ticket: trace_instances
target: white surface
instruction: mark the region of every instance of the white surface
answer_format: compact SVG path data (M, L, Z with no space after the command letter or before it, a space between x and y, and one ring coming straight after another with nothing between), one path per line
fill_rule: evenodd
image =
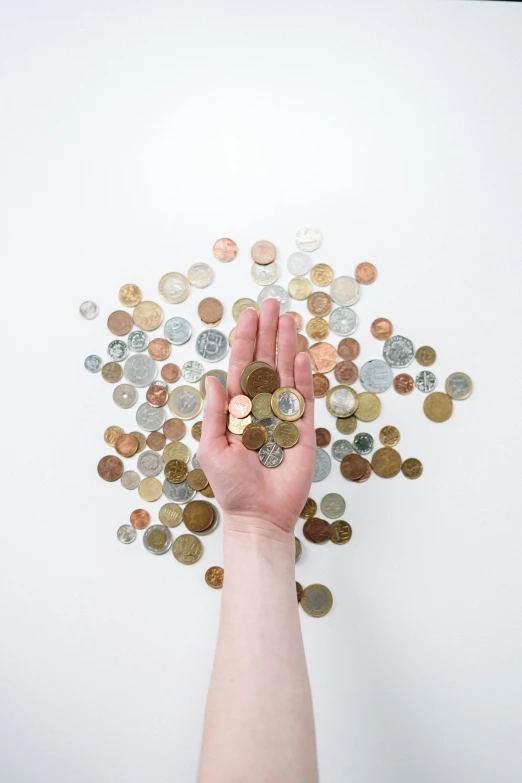
M207 293L227 300L223 332L232 328L231 301L260 291L250 278L249 245L264 237L276 243L284 273L296 229L310 223L324 231L324 243L313 259L331 263L337 274L350 274L360 260L373 260L380 274L358 304L363 357L378 356L381 345L368 335L373 317L389 316L398 332L437 348L439 389L449 371L466 370L476 386L447 424L435 425L422 416L420 395L383 394L383 416L366 428L375 435L386 422L400 426L402 457L417 455L426 468L421 481L371 479L365 486L347 485L335 466L329 479L311 490L316 498L336 488L345 494L355 536L346 548L306 546L296 577L304 584L323 580L335 594L334 610L320 621L301 615L315 705L321 774L324 783L437 783L453 781L513 783L520 780L521 685L520 365L521 51L522 6L512 3L361 4L357 3L73 3L5 3L0 19L2 67L2 319L7 329L2 361L2 622L1 777L6 783L42 781L86 783L194 781L221 597L202 581L206 567L220 562L221 531L204 539L205 557L193 568L147 554L139 541L126 548L116 541L116 529L141 502L136 494L98 480L95 464L106 451L102 430L114 422L132 430L133 411L121 411L112 404L111 387L82 369L85 354L104 351L110 337L104 325L123 282L137 282L152 299L161 274L207 260L216 272L216 284L165 312L186 314L197 329L196 304ZM211 246L219 236L233 236L241 250L235 263L213 261ZM97 321L82 321L77 306L90 297L101 306ZM179 363L193 355L194 339L172 356ZM333 426L321 403L317 424Z

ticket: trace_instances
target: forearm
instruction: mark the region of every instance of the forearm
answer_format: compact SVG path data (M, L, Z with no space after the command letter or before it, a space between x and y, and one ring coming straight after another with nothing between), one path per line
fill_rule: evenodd
M313 711L296 598L294 559L294 535L280 531L267 537L255 532L244 532L251 520L240 527L224 524L224 559L225 575L218 640L207 704L199 778L199 783L314 783L318 780Z

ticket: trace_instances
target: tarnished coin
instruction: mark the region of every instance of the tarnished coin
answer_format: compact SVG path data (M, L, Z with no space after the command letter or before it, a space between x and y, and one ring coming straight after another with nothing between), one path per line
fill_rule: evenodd
M186 481L179 484L173 484L166 479L163 483L163 492L169 501L179 504L184 504L192 500L196 496L196 491L189 487Z
M309 347L309 354L313 372L325 373L331 371L335 366L338 359L336 350L330 343L324 342L318 342Z
M147 401L137 408L136 417L136 421L139 427L147 432L151 432L160 429L164 423L165 415L163 408L151 406Z
M334 369L334 374L338 383L351 385L357 381L359 374L358 366L351 361L343 360L337 363Z
M224 581L224 569L219 566L215 566L207 569L205 576L205 581L207 585L214 589L218 589L222 588Z
M247 427L252 423L252 419L251 415L242 418L238 418L229 413L227 416L227 429L234 434L238 435L242 435Z
M208 530L214 519L214 507L208 501L200 500L193 500L188 503L183 510L183 521L185 525L191 532L198 533Z
M203 470L199 468L200 469L194 469L188 473L187 480L188 485L193 489L200 491L206 487L209 483L207 478Z
M329 324L332 331L337 335L342 337L350 335L357 330L358 322L356 313L349 306L341 306L332 311L329 317Z
M442 422L448 420L452 414L453 410L453 405L451 397L444 393L440 392L433 392L428 395L424 401L423 408L425 414L431 421L438 422Z
M313 227L305 226L297 231L295 235L295 242L300 251L313 252L321 246L323 237L321 231Z
M299 515L301 518L308 519L315 516L317 509L317 504L313 499L309 497L306 502L302 510Z
M393 381L393 374L390 366L383 360L376 359L365 362L362 366L360 372L360 382L366 391L376 393L382 393L390 387Z
M302 395L298 390L291 387L280 387L272 394L271 403L272 411L276 416L284 421L291 422L301 418L305 409L305 401Z
M143 536L143 544L148 551L156 555L161 555L166 553L171 548L172 542L172 536L169 529L163 525L153 525L148 527Z
M472 391L472 383L471 379L467 374L460 372L456 372L448 376L445 385L446 392L449 397L456 400L463 400L468 398Z
M416 375L415 381L415 385L418 390L425 393L428 393L434 390L436 385L436 377L431 371L427 370L423 370Z
M164 464L172 460L180 460L187 464L188 464L190 457L190 452L188 448L184 443L178 442L171 442L164 448L162 456ZM195 463L195 455L193 456L193 463L194 467L201 467Z
M327 377L322 373L313 373L312 379L313 381L313 392L315 398L321 398L325 396L328 391L330 385Z
M141 498L149 502L153 502L160 498L162 494L162 484L157 478L151 477L147 477L141 481L138 490Z
M324 543L331 539L331 532L330 523L323 519L316 517L308 518L303 526L303 534L307 540L313 543Z
M315 429L316 439L316 445L322 448L330 444L331 438L331 434L328 429L323 427L319 427Z
M262 240L255 242L251 249L251 255L254 262L264 265L275 261L276 255L276 249L273 243L267 240Z
M312 482L316 482L324 480L330 473L331 469L331 459L327 452L322 448L316 447L316 454L314 476L313 474Z
M213 250L214 257L218 260L224 262L229 262L235 259L238 249L236 242L228 238L221 238L214 243Z
M360 351L360 345L358 341L353 338L348 337L341 340L337 348L337 352L343 360L352 361L356 359L359 355Z
M166 442L166 438L164 434L160 432L156 431L150 433L147 438L146 443L149 448L153 451L157 452L162 451L165 446Z
M383 347L383 357L390 366L396 368L403 368L407 366L413 361L414 353L413 343L409 339L400 335L397 335L387 338Z
M376 279L377 275L377 271L375 267L372 263L368 262L363 262L358 264L355 270L355 277L357 281L361 284L368 285L373 283Z
M194 418L199 414L202 408L203 404L202 398L200 392L192 387L188 386L179 386L172 390L168 399L168 406L171 412L180 419L187 420Z
M219 361L224 358L228 350L228 342L226 336L221 332L215 329L207 329L200 333L196 339L196 351L205 360L211 362Z
M310 274L311 279L314 284L320 287L324 287L331 284L334 278L334 273L332 268L328 265L323 263L319 263L312 267Z
M402 460L399 453L392 447L386 446L377 450L372 457L371 465L374 472L379 476L385 478L389 478L398 474L401 469Z
M127 356L129 352L127 344L121 340L114 340L109 343L108 347L107 352L110 358L114 361L123 361Z
M264 265L254 263L251 268L251 276L256 283L263 286L266 285L271 285L275 283L279 277L279 266L274 262Z
M304 611L309 615L315 617L323 617L331 610L333 603L332 593L328 588L321 584L312 584L304 589L300 604Z
M343 520L337 520L331 524L331 540L333 544L342 545L348 543L352 536L352 529L350 525Z
M200 558L204 549L199 538L191 534L184 534L176 538L172 546L172 552L174 556L180 563L187 564L195 564Z
M84 319L88 320L92 320L98 316L99 310L97 304L89 300L82 303L79 309L81 314Z
M331 298L337 305L346 306L352 306L359 300L359 284L355 279L349 276L341 276L334 279L330 287L330 294Z
M380 415L381 409L381 403L379 397L375 394L371 392L363 392L358 395L358 406L355 415L358 420L368 422L375 420Z
M195 360L189 360L182 365L181 372L182 375L185 380L191 383L195 383L199 381L202 377L205 371L202 364Z
M140 476L137 472L132 470L128 470L123 473L121 477L121 483L123 487L129 490L133 490L137 488L141 480Z
M123 368L123 372L127 381L131 384L138 387L145 387L152 383L156 377L157 371L157 366L154 360L149 356L141 353L132 355L126 360Z
M211 267L207 263L199 262L191 265L187 272L187 277L191 285L200 289L207 287L213 282L214 277L214 273Z
M133 352L143 352L147 348L149 340L148 335L144 331L140 330L134 330L129 334L127 339L129 350Z
M357 410L359 403L359 396L355 390L351 387L346 385L338 385L331 388L326 395L326 405L331 414L340 418L345 418L354 414Z
M135 509L130 516L130 520L131 524L135 529L139 529L141 530L146 528L150 522L150 513L143 509Z
M127 409L133 406L136 402L138 398L138 393L135 387L130 384L120 384L114 389L113 396L113 400L120 408Z
M330 328L328 322L324 319L320 317L314 317L307 322L306 327L306 331L309 337L314 340L320 341L329 335Z
M336 460L341 462L344 457L348 454L352 454L354 450L351 442L345 439L337 439L332 445L332 455Z
M336 426L337 430L343 434L352 434L357 428L357 420L355 416L353 416L346 418L336 418Z
M258 453L260 461L265 467L271 468L279 466L283 459L284 453L282 448L274 442L269 442L262 446Z
M312 266L312 262L309 256L302 252L294 252L287 258L287 270L294 276L304 276L309 272Z
M299 560L301 556L302 552L302 545L300 539L294 536L295 540L295 562L296 564Z
M272 415L271 402L272 393L261 392L255 395L252 401L252 405L251 409L253 416L259 419Z
M187 342L191 338L192 330L190 323L185 318L178 316L169 319L164 326L164 336L172 345L181 345Z
M376 318L372 323L370 329L372 334L375 338L383 341L388 339L393 333L393 325L388 319L384 318Z
M138 442L134 436L129 434L120 434L114 444L114 448L121 456L128 457L133 456L137 452Z
M145 451L140 454L137 463L138 470L145 476L152 477L158 476L161 472L164 466L162 457L158 452L152 451Z
M135 529L132 525L128 524L123 524L118 528L117 533L117 537L120 542L124 544L128 544L133 542L136 538L137 534Z
M206 395L205 381L207 376L212 376L217 378L220 382L226 393L227 381L227 374L225 371L218 369L213 369L208 371L204 374L200 380L200 393L204 399Z
M168 303L176 304L185 300L188 296L190 289L190 284L188 279L180 273L175 272L171 272L162 276L158 285L159 295Z
M202 432L202 421L200 421L193 424L191 430L191 434L194 439L199 442L201 438Z
M296 276L289 281L288 288L288 292L293 299L300 300L304 300L309 297L313 289L312 284L308 278L301 276Z
M331 519L338 519L344 512L346 508L346 503L343 497L337 493L328 493L321 501L320 506L322 513L327 517Z
M293 447L299 441L299 431L296 425L289 421L282 421L274 428L273 439L275 443L285 449Z
M415 353L415 357L418 363L422 366L429 366L433 365L436 359L436 352L432 347L428 346L420 346Z
M123 462L118 457L111 455L103 457L99 462L97 469L100 477L106 481L112 482L120 479L124 471Z
M201 320L206 323L212 323L220 320L223 314L223 306L222 302L214 297L206 297L199 302L198 309L198 314Z
M368 433L364 432L359 432L354 436L353 443L353 447L356 452L364 455L369 454L373 450L374 444L374 439L372 435Z
M86 357L84 362L84 366L88 371L92 373L96 373L100 371L102 367L103 363L102 358L97 355L90 355Z
M162 506L159 511L159 520L164 525L171 528L179 526L182 520L182 509L177 503L167 503Z
M349 453L342 458L341 463L341 472L344 477L349 480L356 481L362 477L366 470L367 461L360 455L356 453Z
M243 311L249 307L251 307L257 311L255 312L259 312L259 308L258 303L253 300L249 298L239 298L234 304L232 308L232 313L233 317L236 322Z
M395 426L391 425L386 425L380 430L379 434L379 438L381 443L386 446L394 446L398 444L400 440L400 432Z
M396 392L403 396L410 394L414 388L414 379L409 374L403 373L399 373L393 380L393 386Z
M118 297L122 305L129 307L134 307L139 304L142 298L142 291L136 284L125 284L119 289Z
M202 495L208 498L214 498L215 496L210 484L206 484L208 485L199 491Z
M130 314L124 311L119 310L112 313L111 314L108 319L107 324L109 331L117 336L123 336L127 334L132 330L133 320Z
M135 325L140 329L146 331L153 331L159 327L163 320L163 310L157 303L150 301L141 301L134 309L132 317Z
M185 422L178 418L171 418L164 422L163 427L163 433L169 440L174 441L179 441L185 436L186 432L186 427Z
M260 292L257 298L257 302L259 306L268 298L274 298L279 302L280 308L280 313L282 314L287 312L290 306L290 297L287 291L279 285L271 285L269 286L265 286Z
M123 374L123 370L120 364L116 362L109 362L104 364L101 371L103 379L110 383L115 383L122 379Z
M184 461L177 459L171 459L164 465L165 478L171 483L178 484L187 480L188 470L186 463Z
M401 464L401 470L404 476L410 479L415 479L421 476L423 470L423 466L421 462L416 458L408 458Z
M262 393L268 393L272 395L280 386L280 378L279 373L268 365L260 362L253 362L244 369L241 377L243 380L243 373L245 373L244 383L245 391L252 398Z

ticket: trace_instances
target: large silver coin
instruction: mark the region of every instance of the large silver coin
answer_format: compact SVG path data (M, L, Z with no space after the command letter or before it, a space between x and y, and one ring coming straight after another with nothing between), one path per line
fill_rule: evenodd
M358 324L357 314L347 306L342 306L332 310L329 319L330 328L337 336L348 336L356 331Z
M282 421L274 416L270 417L266 417L259 420L259 423L263 425L267 429L269 441L273 441L273 435L275 427Z
M143 540L143 544L148 551L156 555L161 555L166 553L170 548L172 544L172 535L168 527L159 524L150 526L144 531Z
M176 416L184 420L193 418L199 414L203 405L202 397L198 390L188 386L178 386L173 389L168 398L168 406L170 411Z
M141 481L141 478L137 472L132 470L128 470L123 473L121 477L121 483L123 487L129 490L133 490L136 489Z
M331 448L332 456L338 461L342 461L343 457L348 454L353 453L354 449L352 443L345 439L339 439L334 441Z
M293 392L287 391L289 392L282 392L277 400L277 407L282 415L290 415L292 416L299 412L300 408L299 398Z
M117 533L117 537L120 542L124 544L128 544L133 542L136 538L137 532L133 526L129 524L123 524L118 528Z
M145 476L150 477L154 477L159 475L163 469L164 465L162 456L160 453L153 451L143 451L138 458L137 465L139 471Z
M377 359L375 360L370 360L364 363L360 370L359 379L363 388L367 391L375 393L381 393L385 391L391 386L393 379L393 374L389 365L383 360Z
M274 442L268 442L260 448L258 453L260 462L266 467L271 468L277 467L281 464L284 455L283 450L279 445Z
M262 289L257 298L257 302L259 306L268 298L274 298L280 303L280 313L286 313L290 306L290 297L287 291L280 285L269 285L271 286L266 286Z
M251 274L254 281L258 284L263 286L275 284L279 276L279 268L276 262L273 262L265 265L254 263L251 268Z
M312 261L309 256L302 252L295 252L290 255L287 260L287 270L294 276L304 276L309 272L312 266Z
M164 324L164 337L172 344L177 345L181 345L187 342L191 338L192 330L190 323L185 318L179 317L172 317Z
M123 369L124 375L127 381L137 387L144 387L150 385L152 381L156 378L157 370L157 365L154 359L147 354L133 354L125 362Z
M338 519L343 515L346 508L346 503L343 497L337 493L329 493L323 497L320 504L320 508L323 514L329 518L334 519Z
M213 328L205 330L199 334L196 340L196 351L205 360L211 362L217 362L224 358L228 350L228 341L225 335L221 332Z
M436 377L433 372L427 370L423 370L416 375L415 382L416 388L420 391L426 393L431 392L435 389L436 385Z
M187 274L188 279L191 285L199 289L204 288L210 285L214 278L214 273L211 267L206 263L202 262L192 264L189 268Z
M148 402L144 402L138 409L136 413L136 420L139 427L146 431L150 432L158 430L162 427L165 417L165 413L163 407L153 407Z
M322 234L319 230L312 227L306 226L296 232L295 236L295 240L299 250L307 252L312 252L319 248L322 242Z
M356 397L352 389L341 386L333 389L329 394L329 403L335 415L342 418L354 410Z
M113 400L120 408L127 409L133 406L137 401L138 397L138 393L135 387L130 384L120 384L114 389L113 396Z
M359 283L353 278L349 276L341 276L335 279L334 279L330 286L330 296L335 303L342 306L351 306L357 302L359 298Z
M100 371L103 364L103 360L99 356L95 355L90 355L86 357L84 362L84 366L88 371L92 373L96 373Z
M374 439L371 434L364 432L359 432L354 436L353 443L353 447L356 452L360 454L369 454L372 450L374 446Z
M159 282L158 289L161 297L167 302L175 304L182 302L187 298L190 290L190 284L187 278L180 273L175 272L171 272L164 275Z
M329 474L331 470L331 461L330 457L326 451L320 447L316 447L316 452L315 469L312 481L313 482L324 480Z
M295 562L296 564L299 560L301 556L302 552L302 545L300 539L294 536L295 540Z
M128 344L129 349L133 352L140 352L144 351L147 347L149 342L149 337L144 331L140 330L137 330L130 332L127 338Z
M383 356L385 360L391 367L398 368L403 368L409 365L412 361L414 357L414 350L413 343L409 339L399 335L395 335L385 340L383 347Z
M191 360L184 363L181 368L181 374L185 380L191 383L195 383L199 381L204 374L205 370L202 364L195 360Z
M171 501L180 504L185 504L192 500L196 495L196 490L190 488L186 481L181 482L177 484L174 484L165 479L163 483L163 494Z
M90 320L94 319L98 315L99 311L97 304L91 301L86 301L81 304L79 309L81 314L85 319Z
M108 346L107 352L110 358L114 361L122 361L126 359L129 352L127 344L122 340L117 339L110 342Z

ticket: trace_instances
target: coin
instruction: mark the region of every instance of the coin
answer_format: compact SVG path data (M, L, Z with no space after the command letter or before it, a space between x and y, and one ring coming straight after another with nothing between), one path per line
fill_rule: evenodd
M257 303L253 300L249 298L239 298L234 304L232 308L232 314L235 321L237 322L239 316L244 309L251 307L257 311L255 312L259 312L259 307Z
M202 430L202 422L200 421L193 424L191 430L191 434L194 439L199 442L201 438Z
M353 442L353 447L356 452L364 455L369 454L373 450L374 442L373 436L371 434L364 432L360 432L355 435Z
M146 331L153 331L159 327L163 320L163 313L162 309L157 303L150 301L141 301L134 309L132 317L135 325L140 329Z
M127 381L137 387L145 387L152 383L156 377L157 371L157 366L154 360L149 356L141 353L132 355L126 360L123 368L123 372Z
M302 252L294 252L287 258L287 270L294 276L301 276L305 275L311 270L312 263L308 255Z
M146 444L146 440L142 432L136 431L129 433L134 436L136 439L138 443L138 448L136 454L144 450Z
M137 408L136 417L136 421L139 427L147 432L151 432L160 429L164 423L165 415L163 408L151 406L147 401Z
M293 447L299 441L299 430L293 422L289 421L283 421L274 427L273 438L275 443L285 449Z
M260 448L258 453L260 462L266 467L271 468L279 466L284 458L283 450L279 445L274 442L268 442Z
M213 253L216 259L223 262L229 262L235 259L238 249L236 242L228 238L220 238L214 244L213 249Z
M166 479L171 483L179 484L187 479L188 473L188 469L186 464L184 461L177 459L170 459L165 465L164 470Z
M150 521L150 514L146 510L142 509L136 509L131 513L130 518L131 525L136 529L145 529L148 525Z
M138 398L138 393L134 386L127 384L120 384L114 389L113 396L113 400L120 408L127 409L133 406L136 402Z
M163 468L163 460L161 455L154 451L149 450L140 454L137 463L138 470L145 476L152 477L158 476L161 472Z
M280 419L275 416L268 416L270 417L265 417L256 422L262 425L267 429L269 441L273 441L273 433L275 428L280 421Z
M323 317L329 314L333 305L331 297L326 292L317 291L310 294L307 301L307 308L312 315Z
M195 383L199 381L202 377L204 373L204 368L202 364L197 361L193 360L189 360L183 364L181 369L181 373L186 381L191 383Z
M316 517L308 518L303 526L303 534L307 540L313 543L324 543L331 539L331 532L330 523L323 519Z
M375 420L379 415L381 411L381 403L377 395L371 392L364 392L358 395L358 406L355 415L358 420L368 422Z
M354 414L357 410L359 403L359 396L353 388L347 385L338 385L331 388L326 395L326 404L329 411L333 415L340 418L345 418Z
M187 342L191 338L192 330L190 323L184 317L177 316L169 319L164 326L164 336L172 345L181 345Z
M136 489L140 482L140 477L138 473L132 470L128 470L123 473L121 477L121 483L123 487L129 490L133 490Z
M147 477L141 481L138 490L141 498L149 502L153 502L161 497L162 493L162 484L157 478L151 477Z
M460 372L456 372L448 376L445 385L446 392L450 398L457 400L463 400L468 398L472 391L472 383L471 379L467 374Z
M158 290L161 297L168 303L175 304L182 302L187 298L190 290L190 284L188 279L180 273L175 272L171 272L162 276L158 285Z
M376 359L365 362L361 368L360 375L360 381L365 390L374 393L381 393L387 390L391 385L393 381L393 374L389 365L383 360Z
M302 352L306 352L308 349L309 343L307 337L301 334L297 334L297 353ZM299 328L302 328L302 324L301 327Z
M298 313L294 311L288 311L288 313L287 314L292 316L295 322L296 326L296 330L299 331L302 329L304 322L302 316Z
M359 371L356 365L352 361L342 360L344 361L338 362L334 369L334 374L337 381L341 384L352 384L358 379Z
M131 331L133 322L130 314L124 311L119 310L112 313L109 317L107 323L109 330L112 333L118 336L123 336L127 334Z
M301 584L297 580L296 583L296 590L297 602L299 603L301 600L303 592L303 588Z
M118 297L122 305L129 307L134 307L139 304L142 298L142 291L136 284L125 284L119 289Z
M146 396L147 402L154 407L161 407L165 405L167 401L168 397L168 391L162 385L154 384L147 389Z
M135 454L137 450L138 446L138 442L136 438L132 435L128 434L119 435L114 444L115 449L120 455L125 457L129 457Z
M227 429L234 434L238 435L242 435L247 426L252 423L252 419L251 415L242 418L238 418L229 413L227 416Z
M188 448L184 443L178 442L170 442L164 449L162 454L164 463L168 463L169 461L174 459L183 461L187 465L190 458L190 452ZM195 454L192 461L195 468L200 466L195 464Z
M262 392L255 395L251 403L251 407L252 413L258 420L272 415L271 402L272 393Z
M302 552L302 545L300 539L296 537L294 537L295 541L295 561L293 562L297 563L301 556Z
M329 334L330 328L327 321L325 319L318 317L314 317L307 322L306 327L306 331L309 337L314 340L323 340Z
M395 476L400 472L401 468L402 460L399 453L393 448L388 446L384 446L376 451L373 455L371 465L374 472L381 477L388 478Z
M432 347L428 346L420 346L415 353L415 357L418 363L423 366L429 366L433 365L436 359L436 352Z
M154 525L149 527L148 527L143 536L143 543L146 549L150 552L157 555L165 554L171 547L172 543L172 536L169 529L163 525Z
M372 323L370 329L372 334L375 338L383 341L387 339L392 335L393 331L393 325L388 319L384 318L376 318Z
M409 375L405 373L399 373L393 380L393 386L396 392L402 395L402 396L410 394L414 388L414 382L413 378Z
M158 361L162 361L169 357L171 350L171 344L166 339L162 338L156 338L150 342L148 346L148 352L150 356L154 359Z
M356 313L349 306L341 306L332 311L329 318L329 324L332 331L337 335L342 337L350 335L357 330L358 322Z
M312 267L310 274L311 279L314 284L320 287L328 286L333 281L334 275L332 268L328 265L323 263L319 263Z
M123 370L120 364L116 362L109 362L104 364L101 371L103 379L110 383L115 383L122 379L123 374Z
M268 298L274 298L279 302L281 314L286 313L288 311L290 304L290 297L287 291L279 285L275 284L276 285L265 286L260 292L257 298L257 302L259 306Z
M191 534L184 534L176 538L172 546L172 552L176 560L184 564L195 564L200 558L203 551L203 547L201 541L195 536Z
M269 240L261 240L254 243L251 249L251 254L252 258L256 263L263 264L268 264L274 261L276 257L276 248Z
M99 311L97 304L89 300L82 303L79 309L81 314L84 319L89 320L93 320L98 315Z
M141 352L145 350L147 346L149 341L149 337L144 331L140 330L135 330L130 332L127 339L129 349L134 352Z
M436 385L436 377L431 371L427 370L423 370L416 375L415 381L415 385L418 390L422 392L426 393L430 392L434 390Z
M332 445L332 456L338 461L342 461L343 457L354 452L352 443L346 439L337 439Z
M347 479L355 481L362 477L366 470L366 460L360 455L356 453L348 453L341 459L341 474Z
M197 288L201 289L206 287L212 283L214 278L214 273L211 267L207 263L199 262L200 263L195 263L190 266L187 272L187 277L191 285Z
M421 462L416 458L408 458L401 464L401 470L404 476L410 479L415 479L421 476L423 470L423 466Z
M352 361L358 357L360 352L360 345L358 341L353 338L348 337L341 340L338 345L337 352L341 358L348 361Z
M329 388L329 381L327 377L322 373L314 373L312 377L313 383L313 392L315 398L320 398L325 396Z
M170 394L168 400L168 407L173 414L181 419L186 420L194 418L200 413L203 403L201 395L198 390L188 386L178 386Z
M272 394L280 387L280 377L278 371L266 366L260 366L249 372L246 378L245 385L247 393L253 398L259 394L264 393Z
M337 430L343 434L352 434L357 428L357 420L355 416L353 416L346 418L336 418L336 426Z
M248 424L244 429L242 433L242 442L245 447L251 450L259 450L268 440L268 432L264 426L257 422Z
M352 529L350 525L342 519L331 523L331 540L334 544L343 545L347 543L352 538Z
M198 309L198 315L203 322L210 323L220 320L223 314L223 305L220 300L213 297L206 297L199 302Z
M251 276L256 283L260 285L270 285L276 282L279 277L279 266L274 262L264 265L254 263L251 268Z
M394 446L398 444L400 440L400 432L395 426L391 425L387 425L382 428L379 433L379 439L382 444L386 446Z
M166 438L164 434L156 431L149 434L146 441L148 447L152 450L158 452L162 450L165 446Z
M226 392L227 378L227 374L225 371L218 369L212 369L204 374L200 380L200 393L204 399L206 395L205 381L207 376L212 376L218 378L218 379Z
M324 373L331 371L335 366L337 362L337 354L334 347L330 343L324 342L318 342L309 347L309 352L312 370Z
M306 226L297 231L295 235L295 241L300 251L312 252L319 248L322 242L322 234L317 228Z
M114 340L109 343L107 352L110 358L115 361L123 361L127 357L128 353L128 347L124 341L120 340Z
M214 520L214 509L212 505L205 500L193 500L188 503L183 510L183 521L188 529L192 532L198 533L207 530Z
M296 276L290 280L288 287L288 291L291 297L297 300L304 300L310 296L313 287L310 281L306 277Z
M317 509L317 504L313 499L309 497L306 502L302 510L299 515L301 518L308 519L315 516Z
M90 355L86 357L84 362L84 366L88 371L92 373L96 373L100 371L102 367L103 362L102 358L97 355Z
M180 418L172 418L165 421L163 425L163 432L166 437L167 438L172 441L179 441L186 435L186 425Z
M120 479L124 471L123 463L117 456L110 455L102 458L99 462L97 468L99 476L106 481L112 482Z
M328 493L321 501L320 506L322 513L327 517L333 519L338 519L344 512L346 508L346 503L343 497L337 493Z
M376 279L377 275L377 271L374 265L369 262L363 262L358 264L355 270L355 277L358 282L365 285L372 284Z
M271 404L272 410L277 417L285 421L294 421L302 417L305 409L305 402L303 396L298 390L291 387L279 387L272 395Z
M200 333L196 339L196 350L199 355L207 361L212 362L220 361L227 354L228 348L228 342L226 336L221 332L215 329L207 329Z
M219 589L222 588L224 580L224 569L218 566L214 566L207 569L205 576L205 581L207 585L215 589Z
M385 360L391 367L398 368L402 368L407 366L412 362L414 355L414 349L411 340L400 335L396 335L386 339L383 348L383 356Z
M440 392L433 392L428 395L424 401L423 408L425 414L431 421L438 422L442 422L448 420L452 414L453 408L452 399L447 394Z
M191 488L199 491L205 488L208 484L208 480L203 470L201 469L194 469L188 473L187 479L187 483Z
M228 340L229 346L232 347L234 338L235 330L236 327L233 327L229 333Z
M243 394L234 396L229 402L228 407L230 413L237 418L243 418L251 413L252 409L252 402L250 398Z
M117 537L120 542L124 544L128 544L133 542L136 538L136 531L131 525L127 524L123 524L118 528L117 533Z
M211 498L215 497L215 496L211 487L208 483L207 486L200 490L200 493L206 497Z
M355 279L349 276L341 276L333 280L330 287L330 295L332 300L337 304L351 306L357 302L359 298L359 284Z
M328 429L321 427L315 428L316 441L316 445L320 447L324 447L330 444L331 439L331 435Z
M194 498L196 494L196 490L191 489L186 482L182 482L179 484L173 484L166 479L163 483L163 492L168 500L172 501L178 504L185 504Z
M330 610L333 603L333 598L329 589L323 585L319 584L314 584L304 588L300 604L305 612L309 615L315 617L324 617Z
M316 447L316 454L314 474L312 478L312 482L316 482L324 480L331 472L331 459L327 452L323 448Z
M160 522L168 527L176 527L182 522L182 509L177 503L167 503L162 506L159 511L159 515Z

